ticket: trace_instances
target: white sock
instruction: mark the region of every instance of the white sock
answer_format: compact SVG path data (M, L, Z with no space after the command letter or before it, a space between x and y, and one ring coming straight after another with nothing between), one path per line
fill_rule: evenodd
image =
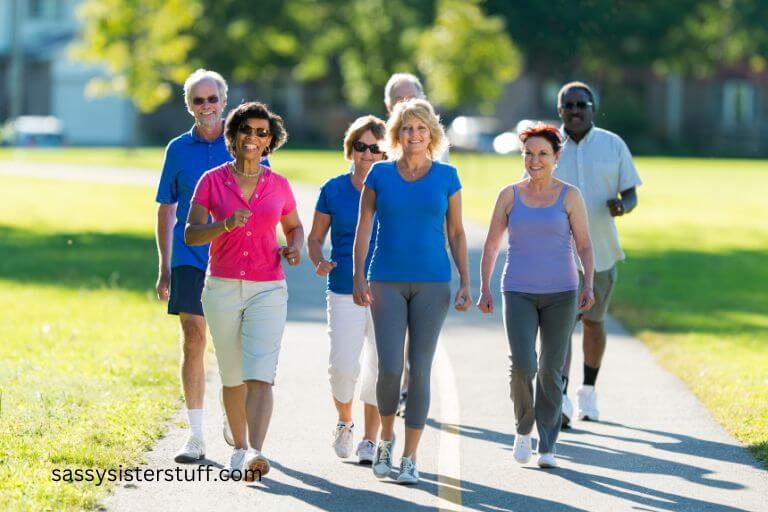
M354 422L348 422L338 421L337 424L337 426L353 427L354 426Z
M203 439L203 409L187 409L187 413L189 426L192 434L196 437L201 440Z

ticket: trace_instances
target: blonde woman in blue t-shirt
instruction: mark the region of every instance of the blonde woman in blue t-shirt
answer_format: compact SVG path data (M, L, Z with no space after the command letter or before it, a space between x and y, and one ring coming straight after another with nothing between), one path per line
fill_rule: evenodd
M399 399L406 330L409 334L408 359L410 370L405 418L405 442L397 482L407 484L417 484L416 453L429 408L431 367L439 334L450 304L451 266L445 247L445 225L451 250L460 278L460 287L454 298L455 309L466 312L471 302L466 241L461 215L461 187L456 168L433 160L447 143L438 117L429 103L421 98L398 103L387 123L388 150L396 160L375 163L365 181L360 207L360 213L354 245L353 297L356 305L370 306L374 322L378 360L377 400L382 421L381 436L373 464L375 477L384 478L390 473L395 439L393 427ZM369 269L365 264L375 214L378 222L377 237Z

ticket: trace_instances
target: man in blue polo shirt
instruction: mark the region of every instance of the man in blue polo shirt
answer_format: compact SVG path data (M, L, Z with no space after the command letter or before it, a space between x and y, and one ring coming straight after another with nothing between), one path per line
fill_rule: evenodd
M208 260L209 245L191 247L185 244L183 235L192 195L199 179L204 172L231 159L225 144L222 115L226 105L228 85L219 73L198 68L184 83L184 96L188 112L195 118L194 126L187 132L173 139L167 146L156 200L159 204L157 216L156 233L159 263L157 294L160 299L168 302L168 313L179 316L181 327L181 342L182 346L181 377L191 432L184 446L175 456L175 462L193 462L205 457L202 414L205 386L204 360L206 340L206 326L201 303L201 296Z

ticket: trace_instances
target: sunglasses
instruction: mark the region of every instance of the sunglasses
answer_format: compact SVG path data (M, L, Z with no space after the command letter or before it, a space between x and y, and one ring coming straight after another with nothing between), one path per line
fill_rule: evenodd
M195 97L192 101L194 105L203 105L206 101L211 104L217 104L219 101L219 97L216 95L211 95L206 98L200 97Z
M366 150L370 150L371 154L380 154L384 152L381 148L379 148L378 144L372 144L368 145L360 141L356 141L353 145L354 150L363 154Z
M247 124L243 123L243 124L239 125L238 130L241 133L247 136L255 135L258 137L262 138L266 137L270 135L270 130L259 127L260 128L254 128Z
M560 108L564 110L569 110L575 108L579 110L584 110L588 108L593 106L593 102L589 101L578 101L576 102L565 102L561 104Z

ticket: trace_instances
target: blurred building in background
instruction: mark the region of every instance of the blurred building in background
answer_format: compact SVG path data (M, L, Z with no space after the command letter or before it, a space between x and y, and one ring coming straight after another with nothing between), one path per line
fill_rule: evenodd
M0 122L20 116L52 116L61 120L64 143L76 145L123 145L130 142L135 111L130 101L117 97L91 98L86 96L86 85L92 77L103 75L104 70L78 63L69 58L67 48L77 36L79 26L74 10L81 0L1 0L0 5L0 105Z
M0 124L22 116L51 116L59 120L64 143L74 145L96 145L161 144L190 126L190 119L184 109L180 85L172 100L150 115L140 115L130 101L116 96L88 97L85 86L90 79L105 74L104 68L83 65L68 57L68 47L78 36L79 24L75 12L80 0L1 0L0 8ZM674 75L659 77L650 72L624 76L620 86L601 87L600 80L585 76L573 77L594 84L600 108L596 123L622 135L635 152L768 156L768 72L755 73L746 66L724 67L706 80ZM258 98L269 103L285 117L295 144L321 146L338 143L349 121L359 114L340 102L332 91L340 86L329 79L304 85L286 79L277 84L233 84L229 96L230 107L246 99ZM519 121L525 119L556 120L556 93L562 82L525 73L508 85L493 114L494 120L483 119L481 134L462 133L480 150L492 150L494 137L502 132L513 132ZM443 112L446 122L465 115L459 126L470 127L479 113L459 110ZM377 115L384 116L383 105Z

